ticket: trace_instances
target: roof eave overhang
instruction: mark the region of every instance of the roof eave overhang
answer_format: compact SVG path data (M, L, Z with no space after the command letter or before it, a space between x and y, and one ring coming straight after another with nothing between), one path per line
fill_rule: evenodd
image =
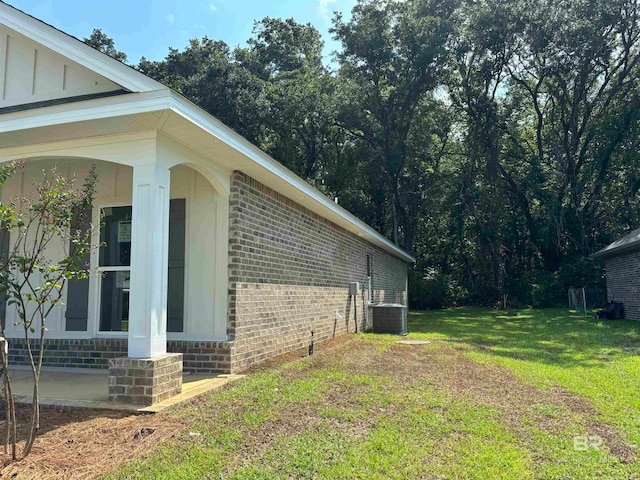
M640 251L640 243L633 243L635 244L630 244L617 248L608 249L606 248L595 253L591 255L591 258L600 258L605 259L617 256L635 252Z
M220 121L175 92L171 91L172 101L172 110L186 118L193 124L206 131L245 156L270 173L275 175L313 201L318 208L317 214L332 221L337 224L347 222L355 227L358 231L359 236L380 247L407 262L414 263L415 258L385 238L368 225L340 206L333 202L322 193L233 130L225 125Z
M170 90L165 87L160 90L138 93L131 93L123 95L62 104L40 108L24 110L0 115L0 133L78 122L109 118L126 115L132 115L165 110L169 110L171 106Z
M0 133L78 122L153 112L169 111L185 119L195 128L201 129L249 159L256 168L252 168L252 173L256 171L277 177L279 181L293 188L310 201L310 210L340 226L406 262L415 263L414 257L398 247L348 211L336 204L316 189L217 119L193 104L180 95L165 87L159 90L122 95L114 97L90 100L4 114L0 116ZM256 180L260 181L261 177L257 176Z

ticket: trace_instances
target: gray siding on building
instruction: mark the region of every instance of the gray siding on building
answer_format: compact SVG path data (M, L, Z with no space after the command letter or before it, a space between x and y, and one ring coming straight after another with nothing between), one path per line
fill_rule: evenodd
M637 251L614 256L605 259L607 290L608 301L623 302L625 311L625 318L636 320L640 320L640 251Z

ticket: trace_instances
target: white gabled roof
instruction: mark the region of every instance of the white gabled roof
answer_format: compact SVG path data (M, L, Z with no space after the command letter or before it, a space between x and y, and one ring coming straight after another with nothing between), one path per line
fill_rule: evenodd
M89 122L101 119L170 112L201 132L223 143L236 153L233 159L234 166L286 196L291 192L296 192L290 197L316 213L407 262L416 262L413 257L349 212L332 201L319 191L240 135L211 115L169 88L134 69L96 50L77 39L0 1L0 23L8 27L112 81L131 93L108 98L96 98L8 113L0 114L0 134L38 128L40 133L46 128L76 122Z

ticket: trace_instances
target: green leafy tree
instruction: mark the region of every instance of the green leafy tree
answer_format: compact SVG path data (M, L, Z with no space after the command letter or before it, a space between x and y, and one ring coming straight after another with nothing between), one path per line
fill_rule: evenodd
M123 63L127 64L127 55L123 52L116 49L114 40L99 29L94 29L91 35L83 39L84 43L85 43L98 50Z
M92 228L88 227L97 178L93 167L81 188L76 188L77 178L64 178L54 168L43 172L43 180L34 184L35 194L16 198L11 204L0 204L0 222L4 236L11 238L8 251L0 267L0 287L5 297L7 305L16 309L19 325L23 330L27 354L34 382L32 413L27 437L22 455L27 456L30 452L40 426L39 384L44 352L43 345L47 328L47 319L52 310L61 304L67 282L86 278L89 272L86 265L82 265L82 258L90 251ZM16 458L15 406L11 393L8 359L5 351L1 350L7 405L6 425L7 429L6 442L12 444L12 458ZM0 180L3 184L16 171L17 165L0 167ZM52 258L53 246L61 244L64 252L60 258ZM4 318L0 326L3 339L6 325ZM31 340L33 335L39 341L35 344ZM39 345L35 352L34 345Z
M507 296L515 302L549 304L566 286L602 281L601 269L588 255L640 223L640 129L640 113L638 1L573 0L560 2L511 0L447 1L441 0L357 1L349 21L337 14L331 32L342 45L336 55L337 72L323 65L321 34L312 26L289 19L265 18L257 22L246 46L232 50L223 42L207 38L191 41L184 50L170 49L166 58L160 62L141 61L137 68L188 97L324 192L417 257L416 277L422 285L452 286L445 302L433 298L432 305L456 301L493 304ZM109 39L96 35L95 44L115 49Z
M415 226L426 177L420 169L428 164L420 151L412 151L410 139L418 136L413 130L427 110L426 105L433 104L433 93L440 84L442 72L447 61L447 46L453 32L453 25L449 20L455 9L455 3L432 0L415 0L404 2L375 2L361 0L354 7L351 20L345 22L338 13L332 31L344 47L338 55L340 63L339 77L345 90L339 123L357 140L367 144L371 153L372 173L384 189L392 221L391 233L396 243L412 252L416 230ZM429 139L431 132L422 132ZM416 175L422 180L415 183Z
M238 63L264 82L266 107L261 119L265 130L260 146L286 166L321 189L326 187L322 180L336 152L335 145L343 140L343 132L336 124L336 80L322 64L322 53L323 43L319 32L309 24L300 24L291 19L283 20L267 18L255 23L253 37L249 39L247 49L236 49L235 56Z

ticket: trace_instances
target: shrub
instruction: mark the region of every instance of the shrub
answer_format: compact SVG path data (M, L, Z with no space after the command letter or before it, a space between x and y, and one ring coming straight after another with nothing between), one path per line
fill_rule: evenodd
M430 270L425 273L418 271L410 271L408 279L408 290L409 304L412 309L426 310L427 309L440 309L449 307L453 304L456 296L456 289L447 275L434 270Z

